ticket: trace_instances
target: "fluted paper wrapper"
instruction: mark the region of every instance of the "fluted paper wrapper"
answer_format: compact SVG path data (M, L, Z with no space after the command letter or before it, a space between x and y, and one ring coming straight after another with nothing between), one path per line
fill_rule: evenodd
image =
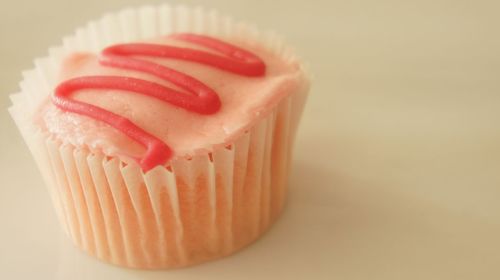
M81 28L72 36L65 38L62 46L51 48L47 57L35 61L35 68L25 72L20 92L11 96L13 104L10 111L35 159L47 186L63 229L78 247L102 260L123 266L141 268L167 268L187 266L228 255L252 242L268 228L281 212L286 196L286 184L295 133L308 90L306 85L284 99L270 112L266 114L230 145L214 147L210 153L189 158L173 159L168 167L159 166L144 174L137 164L127 164L114 157L109 157L101 153L63 143L37 128L31 118L38 105L45 100L55 86L58 66L64 56L74 51L98 51L108 45L178 32L190 32L234 38L251 43L258 42L287 61L297 60L291 51L272 33L261 34L248 25L233 22L227 17L218 16L216 11L164 6L124 10L115 14L110 14Z

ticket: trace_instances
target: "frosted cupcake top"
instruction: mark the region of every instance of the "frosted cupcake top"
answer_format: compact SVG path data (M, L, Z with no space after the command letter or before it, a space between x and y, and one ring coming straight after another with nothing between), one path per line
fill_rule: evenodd
M279 101L303 87L306 81L298 63L294 61L287 61L267 51L261 46L252 46L234 42L229 43L210 37L191 34L178 34L134 43L110 46L99 54L87 53L74 53L64 60L60 73L60 83L49 101L45 102L37 113L36 122L45 130L63 142L90 149L103 151L106 155L119 157L125 161L138 161L144 171L165 163L173 157L193 156L198 153L211 151L214 146L228 145L275 106Z

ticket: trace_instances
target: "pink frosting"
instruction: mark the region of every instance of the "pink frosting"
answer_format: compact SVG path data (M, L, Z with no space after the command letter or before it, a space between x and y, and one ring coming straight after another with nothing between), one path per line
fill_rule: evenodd
M229 145L248 128L268 113L279 101L303 87L306 81L297 62L286 62L280 57L269 52L258 46L252 46L226 40L234 45L247 49L261 58L266 63L266 75L262 77L250 77L242 76L208 66L180 60L141 57L141 59L152 61L186 73L201 81L216 91L220 98L222 106L218 112L212 115L201 115L143 95L125 92L119 93L114 90L82 90L74 93L72 98L98 106L129 119L139 126L168 144L174 152L174 157L192 156L199 153L211 151L214 146ZM48 101L42 104L36 116L36 122L45 130L64 142L80 147L87 147L93 150L99 150L110 156L119 156L122 160L129 162L145 153L145 148L114 128L104 123L78 114L62 111ZM144 73L101 66L95 53L74 53L65 59L60 72L60 80L89 75L103 75L126 76L148 80L183 91L171 83ZM141 42L183 46L210 51L199 46L167 38L159 38Z

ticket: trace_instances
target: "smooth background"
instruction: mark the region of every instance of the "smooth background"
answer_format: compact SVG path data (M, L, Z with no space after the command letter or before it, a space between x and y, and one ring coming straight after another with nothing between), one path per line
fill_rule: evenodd
M296 143L296 155L291 178L289 204L282 218L265 237L252 246L232 257L192 268L167 272L147 272L121 269L101 263L77 251L60 232L38 172L20 136L7 113L8 94L17 90L22 70L31 67L33 57L45 55L48 47L86 21L128 5L139 5L147 2L118 0L54 1L0 0L0 128L0 279L355 279L500 279L500 22L498 1L400 1L392 0L370 1L184 1L189 4L200 4L280 32L310 64L315 76L314 86Z

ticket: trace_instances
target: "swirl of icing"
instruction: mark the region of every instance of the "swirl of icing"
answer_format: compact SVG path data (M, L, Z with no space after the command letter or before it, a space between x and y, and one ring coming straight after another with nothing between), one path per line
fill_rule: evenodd
M112 67L147 73L168 81L187 91L189 94L183 93L171 88L146 80L121 76L82 76L64 81L57 86L51 99L53 104L62 110L87 116L110 125L123 133L146 148L145 156L137 160L145 173L156 166L165 164L173 154L170 147L160 139L139 127L128 119L102 108L69 98L71 94L76 91L86 89L98 89L119 90L146 95L199 114L213 114L219 111L221 104L219 97L215 91L200 81L191 76L168 67L148 61L130 57L135 55L185 60L213 67L240 75L252 77L264 76L266 69L264 62L257 56L243 49L211 37L187 33L172 34L168 37L205 47L220 53L224 56L196 49L155 44L135 43L114 45L106 48L101 52L99 63L104 66Z

